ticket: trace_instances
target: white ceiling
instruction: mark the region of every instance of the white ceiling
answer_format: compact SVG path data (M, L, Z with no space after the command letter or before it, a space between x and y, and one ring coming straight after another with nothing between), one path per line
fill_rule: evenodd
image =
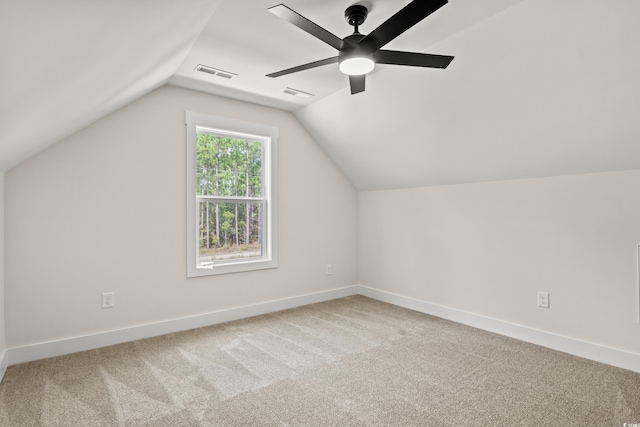
M255 0L149 0L125 1L0 0L0 170L7 170L33 154L166 82L176 85L292 111L359 190L369 190L560 175L640 168L640 25L640 3L635 0L592 1L587 0L453 0L384 48L451 55L456 57L447 70L379 65L367 79L367 91L350 96L347 78L339 72L336 64L273 79L264 74L336 55L334 49L266 11L280 1ZM284 0L286 5L342 38L351 32L342 14L354 0ZM370 14L360 31L366 35L410 0L370 0ZM231 81L194 71L198 63L239 74ZM307 100L282 93L287 86L317 95Z
M211 17L220 0L108 0L0 0L0 171L6 171L31 156L165 83L176 70Z

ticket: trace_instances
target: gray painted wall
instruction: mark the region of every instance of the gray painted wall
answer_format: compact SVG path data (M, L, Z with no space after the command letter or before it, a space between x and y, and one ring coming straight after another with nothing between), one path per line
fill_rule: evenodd
M440 305L640 355L640 324L638 320L638 245L640 241L640 170L548 178L518 180L359 193L359 276L360 284ZM537 291L550 292L550 309L537 308Z
M4 261L5 257L4 244L5 225L4 214L4 199L5 177L4 173L0 172L0 367L1 367L3 355L6 349L5 332L5 300L4 296L5 292L5 266Z
M95 123L12 169L6 176L6 298L11 301L6 313L8 348L129 327L353 285L357 283L357 194L350 183L290 113L170 86L165 86ZM185 110L278 126L279 130L278 165L279 267L273 270L186 279L186 151ZM100 309L101 293L115 291L115 308ZM325 275L325 264L333 265L333 276Z

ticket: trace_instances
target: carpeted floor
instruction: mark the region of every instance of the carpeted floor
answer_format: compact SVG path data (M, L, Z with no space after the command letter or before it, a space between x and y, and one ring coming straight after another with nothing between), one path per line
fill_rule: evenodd
M586 360L359 296L355 296L249 319L10 367L0 385L0 426L409 426L620 426L640 422L640 374Z

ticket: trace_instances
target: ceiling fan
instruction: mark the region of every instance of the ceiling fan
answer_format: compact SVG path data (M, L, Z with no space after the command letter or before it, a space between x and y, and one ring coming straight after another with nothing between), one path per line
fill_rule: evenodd
M455 57L449 56L389 50L380 49L408 29L446 4L448 0L414 0L367 35L360 34L358 30L367 17L368 10L365 6L357 4L348 7L345 11L345 17L350 26L354 26L354 33L342 39L338 37L282 4L267 9L272 13L333 47L339 51L338 56L324 59L266 75L273 78L313 68L335 63L339 63L340 70L349 76L351 95L365 91L365 75L374 69L376 63L435 68L446 68Z

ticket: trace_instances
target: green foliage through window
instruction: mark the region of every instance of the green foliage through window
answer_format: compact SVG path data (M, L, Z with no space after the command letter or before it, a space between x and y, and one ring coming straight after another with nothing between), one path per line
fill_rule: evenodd
M263 151L263 144L258 141L225 137L205 132L197 132L196 171L196 195L199 200L199 243L201 264L210 261L247 257L262 256L262 247L263 177L262 163Z

